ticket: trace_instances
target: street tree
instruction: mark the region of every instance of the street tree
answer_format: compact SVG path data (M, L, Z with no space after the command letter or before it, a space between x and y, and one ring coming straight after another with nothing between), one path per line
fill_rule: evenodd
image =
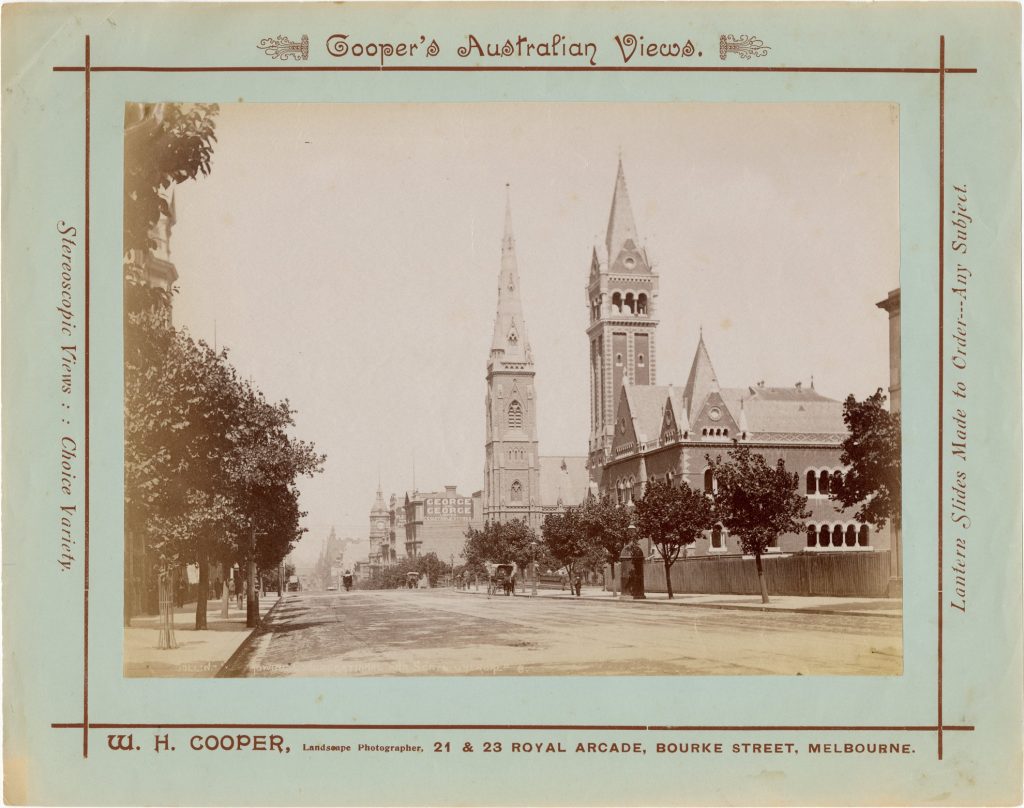
M799 493L799 475L788 473L781 457L774 467L768 465L763 455L751 452L747 446L739 446L728 453L728 459L705 457L712 468L717 491L714 496L715 510L719 520L729 531L740 539L743 553L754 555L762 602L769 603L761 556L771 547L776 545L779 536L786 533L802 532L809 515L806 497Z
M596 554L594 544L589 540L582 516L580 507L569 506L560 512L547 514L542 525L543 543L548 553L560 567L565 569L571 582L578 571L592 563Z
M125 350L125 510L126 536L142 536L157 567L165 569L196 563L200 569L195 628L206 628L206 597L210 562L221 561L227 564L249 557L252 532L258 531L257 559L266 566L276 566L302 534L296 480L320 472L324 459L311 444L290 437L294 416L286 401L271 405L251 384L240 381L224 350L216 352L203 342L193 340L186 331L172 329L157 310L129 314L135 338Z
M884 407L886 397L879 388L874 394L859 403L851 393L844 402L843 417L849 433L843 442L840 462L848 469L844 475L834 476L830 483L829 496L846 508L858 506L855 516L861 522L873 524L879 530L891 519L898 529L901 515L901 419L899 413L892 413Z
M222 542L229 540L237 526L226 467L232 449L230 437L236 427L238 417L236 376L224 353L218 354L183 331L169 329L157 312L142 312L133 316L142 336L125 351L125 516L128 535L142 535L162 569L192 563L200 564L199 599L197 606L197 628L205 628L205 592L208 562L223 553Z
M683 548L694 543L703 532L712 528L714 524L713 505L711 498L701 491L696 491L683 481L679 487L663 481L656 481L648 484L643 497L636 504L637 527L641 536L649 538L657 549L663 561L665 572L668 597L674 598L671 579L671 569Z
M627 509L614 503L608 495L598 498L590 494L581 506L580 516L590 547L603 553L602 560L610 565L611 575L614 580L615 567L625 546L629 540L629 531L630 517Z
M538 551L538 543L536 533L523 520L515 519L506 522L485 522L483 529L469 528L466 532L466 542L461 554L468 565L477 568L487 563L516 563L519 568L523 569L534 560Z

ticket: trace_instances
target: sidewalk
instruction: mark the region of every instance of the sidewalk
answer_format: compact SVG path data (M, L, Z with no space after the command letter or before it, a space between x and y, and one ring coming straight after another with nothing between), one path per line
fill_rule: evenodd
M720 609L791 612L814 614L830 614L902 618L902 599L889 598L797 596L771 595L769 604L762 604L759 595L703 594L676 593L671 601L665 593L646 593L646 599L636 601L630 596L617 597L612 593L593 587L584 587L580 598L573 597L568 591L552 589L538 589L538 598L595 601L641 607L646 606L684 606ZM478 593L472 589L461 591L465 594L487 595L483 587ZM530 598L531 588L527 582L525 596ZM517 589L517 597L524 597L523 593Z
M124 675L128 677L213 677L228 659L249 636L253 629L246 627L246 608L238 609L236 600L231 599L228 619L221 617L222 601L210 600L207 606L207 631L195 631L195 601L175 610L175 638L178 644L176 649L158 649L159 616L142 616L131 619L131 626L124 629ZM261 616L265 616L278 601L277 594L261 597L259 606Z

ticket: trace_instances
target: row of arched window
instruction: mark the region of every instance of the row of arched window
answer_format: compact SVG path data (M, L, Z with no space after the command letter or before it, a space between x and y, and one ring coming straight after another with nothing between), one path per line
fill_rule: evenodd
M815 495L826 496L842 482L842 472L838 470L819 470L811 469L806 472L806 494L810 496Z
M728 437L729 433L729 428L702 428L702 436L713 436L717 437L722 436Z
M834 549L844 549L870 546L870 529L865 523L858 526L853 524L842 525L836 524L831 526L824 524L819 527L812 525L807 526L807 547L814 547Z
M627 314L631 315L646 316L649 310L648 295L643 292L637 294L632 291L612 291L611 296L611 313L619 315ZM591 301L591 315L593 320L599 319L601 310L601 300L598 298Z
M648 298L646 293L640 293L636 295L631 291L624 294L619 291L612 292L611 302L612 312L618 314L627 314L646 315L648 307Z
M626 505L632 503L639 498L638 484L632 475L627 479L621 478L616 481L616 500L619 505Z

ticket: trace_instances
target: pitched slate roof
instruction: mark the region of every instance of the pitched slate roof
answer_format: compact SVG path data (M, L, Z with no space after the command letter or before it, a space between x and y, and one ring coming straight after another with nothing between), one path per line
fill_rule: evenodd
M668 399L670 387L659 385L624 385L625 394L636 431L638 442L642 443L656 439L660 436L665 404Z
M813 388L793 387L751 387L745 389L742 402L748 435L756 435L760 433L846 434L847 430L843 420L843 403L823 396Z

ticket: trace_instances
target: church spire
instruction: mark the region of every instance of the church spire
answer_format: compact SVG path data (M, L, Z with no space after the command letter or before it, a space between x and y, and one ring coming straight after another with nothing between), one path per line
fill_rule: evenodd
M496 353L501 353L504 361L520 362L529 362L531 359L519 289L519 278L512 225L510 198L506 184L506 206L504 232L502 240L497 306L491 350L492 358Z
M617 173L606 238L609 264L613 263L624 248L636 250L639 248L639 240L627 188L621 156L620 153Z

